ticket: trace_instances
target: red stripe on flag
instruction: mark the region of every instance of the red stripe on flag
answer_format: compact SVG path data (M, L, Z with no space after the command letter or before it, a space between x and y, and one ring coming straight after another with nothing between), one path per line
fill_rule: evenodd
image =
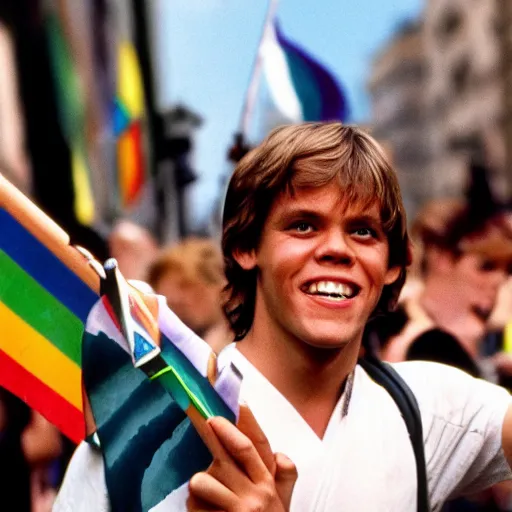
M111 304L106 295L101 296L101 298L103 304L108 315L111 319L120 333L123 333L122 328Z
M128 131L129 135L132 140L133 155L134 163L132 171L133 173L130 180L127 192L127 200L128 204L132 204L137 198L142 188L144 181L144 169L142 145L142 132L141 121L139 120L131 123Z
M81 442L85 435L85 426L83 413L21 366L4 352L0 349L0 385L22 399L32 408L38 411L43 411L46 418L75 443ZM58 367L53 370L58 371Z

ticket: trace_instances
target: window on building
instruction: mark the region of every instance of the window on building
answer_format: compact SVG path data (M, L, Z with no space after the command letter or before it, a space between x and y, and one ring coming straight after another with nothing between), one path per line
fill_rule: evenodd
M438 25L437 32L438 37L443 41L445 41L450 38L458 32L462 26L463 20L461 13L457 11L449 9L441 17Z
M505 29L506 26L505 19L501 14L502 13L499 13L491 19L491 30L493 34L499 38L501 38Z
M471 67L469 59L466 55L458 61L453 67L451 76L452 80L452 84L454 89L457 94L462 94L467 90L470 80Z

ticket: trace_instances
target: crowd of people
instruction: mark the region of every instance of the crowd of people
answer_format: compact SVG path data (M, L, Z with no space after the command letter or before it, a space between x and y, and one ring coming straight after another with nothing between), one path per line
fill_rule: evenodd
M262 430L256 434L220 421L209 423L223 449L223 458L152 510L249 510L282 511L380 510L407 511L416 509L416 473L410 443L398 408L357 362L370 354L392 364L415 396L421 415L431 511L512 511L512 487L506 481L512 478L512 416L507 388L512 382L512 355L507 344L512 318L512 291L508 281L512 266L512 212L494 198L482 163L468 162L469 189L466 199L439 198L424 205L417 217L407 223L396 176L383 150L364 130L336 123L293 125L277 129L238 163L229 185L224 212L222 240L193 237L160 249L149 232L124 220L111 231L110 251L126 278L145 281L155 293L165 296L169 307L217 353L224 351L243 374L241 400L248 405ZM0 462L4 500L14 497L10 510L41 512L49 510L61 485L54 511L110 510L101 463L90 463L99 453L71 461L67 477L63 477L74 447L39 415L5 391L0 396ZM103 482L99 489L76 482Z

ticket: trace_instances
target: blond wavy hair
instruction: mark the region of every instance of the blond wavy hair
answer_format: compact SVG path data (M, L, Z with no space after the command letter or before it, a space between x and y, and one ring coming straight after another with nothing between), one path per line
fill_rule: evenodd
M198 237L189 237L173 245L162 249L150 266L148 272L147 280L150 285L155 287L161 278L166 274L170 272L177 273L189 281L194 282L200 282L206 285L223 286L225 283L222 254L218 243L211 239Z

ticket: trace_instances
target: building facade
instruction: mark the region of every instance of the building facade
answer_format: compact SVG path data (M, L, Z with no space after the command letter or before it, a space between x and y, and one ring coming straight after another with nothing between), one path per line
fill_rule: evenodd
M395 36L374 60L372 71L368 84L372 105L372 133L390 153L398 175L403 194L406 209L410 218L414 215L418 206L428 197L429 189L428 173L430 161L429 138L429 120L425 113L425 96L426 64L422 28L420 24L408 24L402 26Z
M474 157L485 162L492 171L490 178L494 192L505 200L510 196L512 185L512 2L500 0L427 0L421 23L407 25L400 30L375 59L369 82L373 111L374 134L391 149L401 182L408 212L413 215L419 205L428 198L462 195L466 187L469 160Z
M428 79L426 83L426 104L431 123L431 144L432 158L430 171L433 195L459 195L465 186L468 159L474 155L485 160L495 172L493 176L493 184L497 192L506 190L506 180L505 171L506 149L504 141L504 96L499 16L501 11L497 0L474 1L460 0L429 0L426 4L423 28L425 54L428 65Z

